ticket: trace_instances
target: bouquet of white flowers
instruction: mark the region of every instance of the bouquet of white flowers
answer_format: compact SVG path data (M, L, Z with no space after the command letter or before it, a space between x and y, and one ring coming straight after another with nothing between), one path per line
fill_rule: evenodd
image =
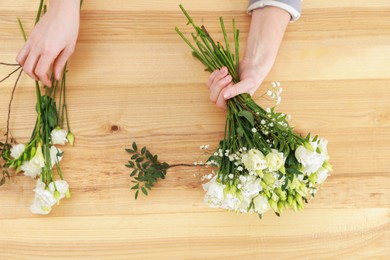
M11 107L14 94L18 82L22 72L22 68L17 64L10 64L2 63L2 65L13 66L19 66L6 77L0 81L2 82L14 73L19 72L18 76L15 82L10 101L9 106L5 143L1 143L1 157L4 161L1 166L2 172L2 177L0 182L0 186L5 183L6 177L10 177L9 169L15 169L15 173L22 172L33 179L38 179L35 190L35 197L30 209L33 214L48 214L54 205L59 203L61 199L70 197L69 184L64 180L59 163L63 157L63 151L56 146L60 145L64 145L69 142L72 146L74 141L74 135L70 130L66 100L66 65L60 81L54 81L52 76L52 87L44 86L44 94L41 94L41 87L37 81L35 82L37 102L36 106L37 118L30 140L25 144L17 144L14 139L9 137L9 123L11 112ZM40 2L36 22L37 23L46 8L42 0ZM53 168L58 172L59 180L55 179ZM22 24L19 19L19 22L25 41L26 39ZM66 130L64 123L66 122Z
M288 122L289 116L275 111L275 107L263 109L253 100L249 94L242 94L227 101L227 115L223 139L214 153L208 159L205 166L214 166L219 169L212 175L208 175L210 181L203 186L206 192L205 201L210 207L227 209L232 211L245 213L256 212L261 217L267 210L271 209L279 216L284 209L291 208L296 211L303 209L305 202L316 193L319 184L323 183L332 169L329 163L329 156L327 150L327 141L316 136L313 138L308 135L304 138L294 132ZM220 20L225 46L213 40L204 26L198 27L180 4L181 9L195 30L192 37L195 44L191 43L177 27L176 31L193 51L193 56L199 60L206 66L206 70L210 72L226 66L235 84L239 81L239 33L233 19L233 28L235 51L231 51L223 19ZM132 159L127 166L134 169L132 176L136 176L134 189L140 189L146 194L157 180L164 177L171 165L157 161L142 163L143 159L137 153L136 148L127 151L134 154ZM279 83L273 83L271 90L267 91L267 95L275 100L276 105L280 103L280 94L282 89Z

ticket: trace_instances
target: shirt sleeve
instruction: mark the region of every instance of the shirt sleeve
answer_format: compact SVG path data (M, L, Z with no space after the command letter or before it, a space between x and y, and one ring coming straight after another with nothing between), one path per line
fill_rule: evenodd
M301 15L301 0L250 0L248 8L248 13L251 14L253 10L267 6L271 6L278 7L288 12L291 16L291 22L298 20Z

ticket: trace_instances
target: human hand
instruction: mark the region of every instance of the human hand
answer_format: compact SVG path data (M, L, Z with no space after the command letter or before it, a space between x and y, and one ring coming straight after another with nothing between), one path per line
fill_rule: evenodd
M51 86L51 82L49 74L52 67L55 79L59 80L64 67L67 61L74 51L78 35L80 10L80 0L51 0L49 8L47 12L36 25L30 35L25 45L16 57L16 61L22 66L24 71L32 78L36 80L40 80L45 86Z
M259 87L267 74L270 70L259 66L252 62L248 60L243 60L240 64L240 80L237 84L233 84L232 77L228 74L228 70L225 66L219 70L215 70L210 76L207 85L210 91L210 100L214 103L221 108L226 109L226 104L227 100L231 98L240 94L247 93L253 95Z

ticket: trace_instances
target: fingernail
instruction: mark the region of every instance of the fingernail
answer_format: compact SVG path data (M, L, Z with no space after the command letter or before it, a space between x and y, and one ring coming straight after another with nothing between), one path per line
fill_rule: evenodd
M224 99L229 99L230 98L230 94L228 93L224 93L223 95Z

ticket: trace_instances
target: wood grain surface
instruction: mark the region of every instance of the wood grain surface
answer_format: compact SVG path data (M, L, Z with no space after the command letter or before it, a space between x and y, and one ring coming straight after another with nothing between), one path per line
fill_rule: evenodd
M51 215L43 217L31 215L28 208L32 201L35 182L23 176L13 176L0 190L0 259L284 259L390 259L390 1L315 0L303 1L303 18L289 26L275 66L256 95L257 101L266 105L260 97L272 81L278 80L284 85L283 100L279 110L292 115L292 121L298 131L316 133L328 139L334 173L302 213L287 212L279 218L269 213L260 221L256 215L241 215L208 208L203 202L203 193L197 170L183 168L172 170L165 181L157 185L150 195L134 201L128 169L124 166L129 156L123 151L134 139L141 145L146 145L166 162L193 162L199 159L199 146L205 143L215 147L222 136L225 113L210 103L205 85L208 76L173 29L176 25L184 28L186 22L178 7L179 1L114 0L110 1L85 1L81 16L81 28L76 52L70 61L68 91L68 99L72 129L76 136L76 147L66 146L62 169L72 188L72 198L55 207ZM31 31L38 1L2 1L0 5L0 61L13 62L23 42L15 17L22 17L27 31ZM181 1L199 23L203 22L212 34L220 33L218 19L221 15L228 19L235 17L242 32L241 45L245 46L250 17L245 13L247 0ZM12 108L11 130L19 142L27 142L36 116L34 110L35 100L33 80L24 75L18 88ZM5 129L8 102L12 87L12 80L0 85L0 128ZM8 69L0 66L0 76L7 75Z

